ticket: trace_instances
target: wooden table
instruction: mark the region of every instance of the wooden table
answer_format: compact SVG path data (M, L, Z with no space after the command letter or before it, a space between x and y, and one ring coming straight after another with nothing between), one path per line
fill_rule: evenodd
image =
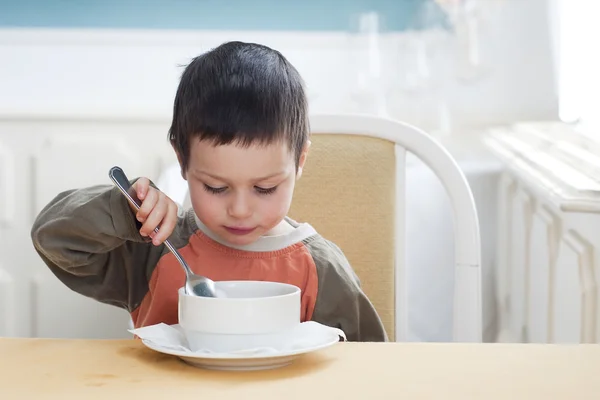
M341 343L320 352L302 357L290 366L271 371L239 372L209 371L188 366L176 358L151 351L136 340L68 340L0 338L0 399L86 399L213 399L217 400L274 399L363 399L370 400L393 399L498 399L507 400L600 399L600 345L565 346L545 345L459 344Z

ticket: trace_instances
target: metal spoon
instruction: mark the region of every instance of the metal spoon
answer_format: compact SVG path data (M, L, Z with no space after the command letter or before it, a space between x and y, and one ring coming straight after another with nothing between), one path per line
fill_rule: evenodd
M203 276L194 274L175 247L167 239L163 242L174 255L181 265L185 272L186 278L185 290L187 294L192 294L197 296L210 297L216 297L215 282ZM141 206L141 202L122 169L117 166L110 168L109 175L110 178L130 202L139 210ZM158 232L158 227L153 231Z

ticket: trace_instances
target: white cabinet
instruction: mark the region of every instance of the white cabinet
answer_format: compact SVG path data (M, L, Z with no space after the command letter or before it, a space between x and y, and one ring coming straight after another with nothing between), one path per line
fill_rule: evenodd
M557 261L554 286L555 300L555 305L552 317L552 341L558 343L596 343L595 324L598 312L597 303L597 288L594 270L593 249L592 245L573 231L565 232L560 242L559 256Z
M551 275L555 261L556 253L556 235L557 223L553 215L544 206L536 208L533 214L529 236L528 257L528 272L526 279L527 316L526 320L527 332L526 340L535 343L548 343L548 329L551 299L550 293Z
M600 230L600 215L594 214L584 215L584 218L572 219L570 214L553 209L541 196L535 198L522 188L513 191L518 178L506 176L501 187L501 196L505 201L499 205L499 236L504 236L499 241L498 256L495 272L497 287L496 298L499 306L499 341L538 343L598 343L597 330L599 314L597 289L598 263L594 254L600 249L600 235L583 236L591 229Z
M130 177L144 175L155 180L162 166L175 161L167 140L168 123L133 123L33 120L9 121L0 121L0 336L87 337L111 338L130 337L128 331L129 316L126 311L85 298L64 286L48 269L35 252L30 237L31 226L38 212L60 191L97 184L109 184L108 171L114 165L120 165Z
M536 343L598 343L600 339L598 333L600 318L598 303L598 282L600 263L597 254L600 249L600 184L596 184L596 177L600 177L595 168L600 167L600 150L597 144L559 124L520 124L510 129L493 131L486 141L491 149L505 164L506 170L499 184L498 238L497 260L495 269L496 291L499 318L498 341Z
M515 182L506 174L502 174L498 182L498 192L497 211L498 215L496 228L497 230L496 248L503 251L496 251L495 269L493 275L495 286L495 291L497 310L497 327L498 337L508 341L511 330L509 330L511 315L511 287L510 285L512 272L511 265L512 254L508 251L511 247L508 242L511 240L512 224L512 205L515 189Z
M526 336L526 326L527 286L527 257L529 245L531 218L531 198L525 193L521 191L517 191L510 204L511 204L509 215L511 227L509 241L507 242L511 249L509 262L510 266L509 284L510 288L509 305L509 311L510 315L509 320L510 331L513 336L519 340L525 340Z

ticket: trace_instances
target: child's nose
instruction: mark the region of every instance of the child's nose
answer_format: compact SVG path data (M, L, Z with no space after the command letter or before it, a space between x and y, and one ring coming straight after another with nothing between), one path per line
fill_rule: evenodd
M251 207L248 200L245 196L241 195L237 195L230 204L228 212L231 217L238 219L242 219L247 218L251 216Z

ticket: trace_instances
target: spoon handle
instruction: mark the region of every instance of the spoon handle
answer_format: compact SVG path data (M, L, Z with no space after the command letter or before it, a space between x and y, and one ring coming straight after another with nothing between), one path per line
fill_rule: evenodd
M115 166L110 169L109 174L110 178L128 200L139 210L141 206L141 202L137 196L135 189L133 188L123 170L119 166ZM192 275L190 268L174 246L173 246L168 239L163 242L174 255L182 266L188 276ZM157 227L153 230L158 233L159 228Z
M141 206L141 202L137 196L136 192L131 185L123 170L117 166L113 166L109 172L109 176L111 179L129 201L131 203L139 210Z

